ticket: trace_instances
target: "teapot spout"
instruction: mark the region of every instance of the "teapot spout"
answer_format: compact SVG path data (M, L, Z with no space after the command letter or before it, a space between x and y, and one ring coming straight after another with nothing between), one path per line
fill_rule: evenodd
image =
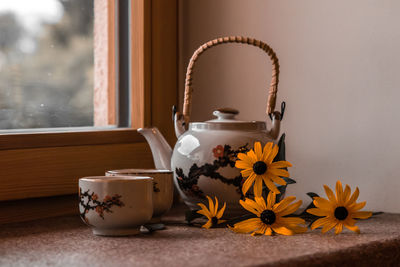
M278 138L280 131L280 127L281 119L282 117L280 112L276 111L273 113L272 114L272 123L271 128L267 133L268 137L273 140L275 140Z
M139 128L137 131L144 136L148 143L152 152L154 162L156 169L164 169L171 170L171 162L172 150L170 146L161 133L157 128Z

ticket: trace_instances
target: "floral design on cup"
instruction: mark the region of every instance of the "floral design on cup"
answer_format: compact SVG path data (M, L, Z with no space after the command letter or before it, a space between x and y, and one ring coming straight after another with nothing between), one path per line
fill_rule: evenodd
M153 192L157 193L161 191L160 190L157 185L158 185L158 183L154 181L153 184Z
M125 204L121 200L122 195L115 194L112 196L106 195L101 201L96 193L92 192L91 193L89 188L87 191L83 192L81 188L79 188L79 199L80 197L79 204L84 208L80 214L81 218L89 225L89 222L86 215L90 210L94 210L104 221L104 212L109 213L114 212L110 209L114 206L123 207Z

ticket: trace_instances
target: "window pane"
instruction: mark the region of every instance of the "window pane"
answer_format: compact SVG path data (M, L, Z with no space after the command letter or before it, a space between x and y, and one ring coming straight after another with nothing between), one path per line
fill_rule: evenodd
M0 129L42 128L59 127L93 126L93 37L94 10L93 5L94 0L0 0Z

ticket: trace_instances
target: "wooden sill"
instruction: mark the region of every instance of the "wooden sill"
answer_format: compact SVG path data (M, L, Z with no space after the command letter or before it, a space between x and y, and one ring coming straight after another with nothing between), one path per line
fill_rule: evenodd
M146 141L136 130L129 128L119 128L75 127L69 128L36 129L28 130L0 131L0 150L6 150L21 149L34 148L74 146L91 145L117 144L132 143L142 143Z
M113 169L132 168L150 168L154 167L152 156L148 145L136 130L117 129L108 131L80 132L70 133L66 132L56 133L26 134L15 134L0 136L0 185L0 201L74 194L78 193L78 179L85 176L104 175L105 171Z

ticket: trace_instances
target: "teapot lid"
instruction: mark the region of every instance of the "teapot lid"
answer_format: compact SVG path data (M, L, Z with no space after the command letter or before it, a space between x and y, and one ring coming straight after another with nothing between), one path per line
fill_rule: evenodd
M240 113L238 110L231 108L219 108L213 112L213 115L217 117L216 119L210 120L203 122L193 122L189 124L189 130L229 130L250 131L261 131L266 130L266 126L265 122L259 121L241 121L236 119L235 116Z

